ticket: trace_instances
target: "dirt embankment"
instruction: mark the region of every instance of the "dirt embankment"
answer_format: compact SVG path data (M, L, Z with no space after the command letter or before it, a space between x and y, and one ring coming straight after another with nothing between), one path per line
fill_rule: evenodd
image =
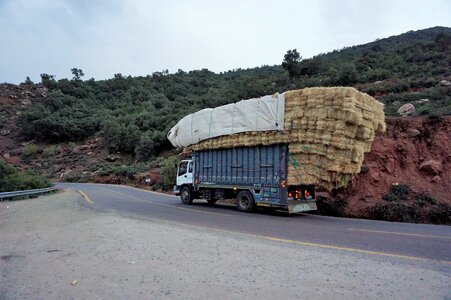
M413 205L422 199L429 197L429 204L446 204L451 205L451 116L439 118L423 117L401 118L387 118L387 131L377 136L374 141L370 152L366 154L361 173L354 177L347 189L338 193L339 197L347 200L347 204L344 210L344 215L351 217L377 217L374 213L374 207L394 202L398 204L402 200L407 204ZM417 212L413 221L427 222L426 218ZM394 184L400 186L393 189Z

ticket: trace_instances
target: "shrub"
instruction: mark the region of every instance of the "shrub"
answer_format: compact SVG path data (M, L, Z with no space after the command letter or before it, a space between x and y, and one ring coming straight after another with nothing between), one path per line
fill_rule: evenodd
M400 183L402 184L396 184L392 185L390 193L388 194L383 195L383 199L387 201L393 202L394 201L403 201L407 200L408 195L410 191L410 187L406 184Z
M25 146L24 147L22 150L22 158L23 158L25 162L29 162L35 158L38 152L38 147L34 144L29 144Z
M405 202L394 201L386 204L384 203L377 204L373 209L373 213L378 220L394 221L401 222L415 222L417 218L417 208L410 204Z
M150 132L145 132L140 138L138 143L135 148L135 155L138 160L142 161L146 161L154 157L155 155L154 142L151 136L153 134Z
M436 199L428 193L424 192L417 195L416 200L416 204L420 207L422 207L430 205L434 205L438 203Z
M176 165L179 161L179 158L176 156L170 156L163 161L162 166L162 172L161 176L163 185L165 186L169 186L169 187L175 184L176 174Z
M78 171L71 171L64 177L65 181L70 182L79 182L79 181L82 177L82 173Z
M19 172L16 168L4 162L0 161L0 192L4 192L18 190L22 190L43 188L48 187L51 185L48 180L40 176L32 170L28 170L23 172Z
M126 125L115 120L108 120L103 123L102 129L102 136L105 144L110 151L124 151L122 152L132 153L135 148L136 143L139 141L140 133L139 129L136 125L130 124Z
M421 116L422 115L429 115L431 113L432 109L429 105L423 105L418 108L418 111Z
M43 156L47 158L49 158L55 155L56 149L56 147L54 146L50 146L46 148L43 151Z
M322 215L336 216L341 217L339 216L344 216L344 210L347 204L346 200L345 200L341 198L331 198L319 197L317 200L317 204L318 212Z
M451 222L451 206L447 204L439 204L431 207L430 208L427 214L429 222L435 224L450 224Z

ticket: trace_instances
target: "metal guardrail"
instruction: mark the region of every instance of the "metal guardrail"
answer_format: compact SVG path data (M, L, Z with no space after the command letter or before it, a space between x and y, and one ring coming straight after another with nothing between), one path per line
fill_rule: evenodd
M8 198L23 197L27 197L31 195L43 194L55 191L59 189L61 187L57 186L51 186L53 187L38 189L16 191L6 192L0 193L0 202Z

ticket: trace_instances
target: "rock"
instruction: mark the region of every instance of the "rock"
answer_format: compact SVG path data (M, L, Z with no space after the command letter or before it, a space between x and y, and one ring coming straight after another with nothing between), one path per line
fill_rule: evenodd
M420 131L414 128L408 128L406 131L407 136L411 137L415 137L419 135L420 135Z
M116 161L121 158L120 157L120 156L112 154L109 154L106 158L107 161L112 162Z
M436 175L440 174L443 168L443 166L441 162L434 160L427 160L420 164L419 170L427 173L432 175Z
M435 176L431 179L432 184L433 183L440 183L441 181L441 177L437 175Z
M25 94L27 97L30 97L34 98L35 96L36 95L29 91L26 91ZM31 105L31 102L30 103Z
M3 156L3 158L7 160L11 157L10 153L4 153Z
M89 156L93 154L94 153L91 151L86 154Z
M22 100L22 105L27 106L32 104L31 100L27 99L23 99L25 100Z
M374 183L378 183L380 181L381 177L381 175L379 171L371 171L369 175L371 179Z
M431 100L427 99L419 99L421 100L417 100L414 102L420 104L427 103Z
M57 164L55 165L51 168L51 171L55 173L60 171L62 170L62 166Z
M21 155L22 153L22 149L18 148L18 149L11 150L9 153L11 154L9 155Z
M375 85L379 85L383 83L383 82L379 80L380 81L375 81L374 83Z
M5 136L10 134L11 130L9 129L4 129L0 130L0 135L1 135Z
M451 85L451 82L447 80L442 80L438 83L438 87L439 86L447 87Z
M402 105L398 110L398 112L401 116L405 117L406 116L412 115L415 111L415 106L413 104L409 103Z
M369 171L369 167L365 165L362 165L360 171L361 174L367 173Z
M396 107L397 107L401 106L401 102L397 100L393 102L392 105Z

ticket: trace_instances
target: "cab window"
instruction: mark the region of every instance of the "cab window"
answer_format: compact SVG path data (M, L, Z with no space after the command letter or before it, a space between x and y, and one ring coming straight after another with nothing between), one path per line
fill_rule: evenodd
M188 173L192 173L193 171L193 163L191 162L190 161L188 169Z
M179 168L178 176L184 175L187 172L188 162L181 162Z

